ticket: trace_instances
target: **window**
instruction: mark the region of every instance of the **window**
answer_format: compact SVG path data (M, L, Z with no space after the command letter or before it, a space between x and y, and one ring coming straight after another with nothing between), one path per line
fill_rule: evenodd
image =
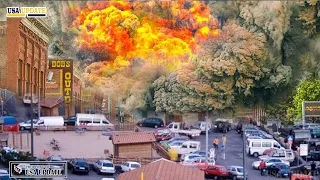
M173 124L171 124L167 127L170 128L174 127L173 126Z
M178 127L178 125L176 123L174 126L174 129L177 129Z
M100 124L101 120L99 119L93 119L93 123L96 124Z
M31 85L30 70L30 64L27 64L25 73L26 83L26 93L30 93L31 91Z
M197 145L195 144L190 144L190 148L195 149L197 148Z
M274 143L274 147L279 148L280 148L280 145L278 143Z
M102 123L105 124L109 124L109 122L105 120L103 120Z
M79 118L79 123L92 123L91 119L85 118Z
M252 147L261 147L261 142L252 142Z
M112 163L103 163L103 167L114 167Z
M272 146L271 142L262 142L262 147L272 147Z
M232 171L236 171L236 169L234 167L230 170Z
M182 145L181 149L182 148L187 148L187 145Z

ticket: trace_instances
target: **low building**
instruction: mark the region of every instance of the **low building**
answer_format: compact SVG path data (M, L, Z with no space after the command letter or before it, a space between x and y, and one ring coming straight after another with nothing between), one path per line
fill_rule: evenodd
M154 135L153 132L130 132L126 133L114 133L112 136L112 141L114 148L114 154L116 157L137 158L135 157L144 158L151 158L153 157L153 153L152 144L157 141L156 140Z
M204 172L195 168L193 168L187 167L165 159L160 159L142 167L119 175L118 180L140 180L142 179L149 180L153 179L158 180L203 180L205 179ZM143 176L143 178L140 177Z

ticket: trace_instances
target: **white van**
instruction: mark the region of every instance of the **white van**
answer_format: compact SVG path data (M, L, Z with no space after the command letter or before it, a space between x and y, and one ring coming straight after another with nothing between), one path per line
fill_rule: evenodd
M263 155L263 153L265 150L273 148L274 149L286 149L282 147L281 146L276 140L272 139L249 139L248 141L247 139L247 143L246 150L247 154L252 155L255 157L258 157L259 155Z
M36 129L43 130L64 130L67 128L64 125L64 118L61 116L47 116L43 117L39 117L41 118L34 124L34 128ZM30 125L31 127L31 124Z
M177 151L178 155L188 154L192 153L196 151L199 151L201 147L201 143L198 141L187 141L183 142L181 146L173 147L171 148L174 149Z
M112 130L114 129L114 125L109 122L103 114L83 114L80 113L76 114L76 124L74 125L79 126L85 128L83 129L92 130L99 130L108 129Z

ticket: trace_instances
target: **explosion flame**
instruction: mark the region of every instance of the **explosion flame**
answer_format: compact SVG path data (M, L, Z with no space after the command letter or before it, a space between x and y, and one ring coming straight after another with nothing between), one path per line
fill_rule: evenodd
M181 63L186 63L196 50L200 48L200 43L206 39L213 38L219 35L219 30L217 29L218 21L210 16L210 9L203 3L196 1L154 1L141 3L139 2L125 2L121 1L101 2L96 4L88 3L83 7L79 6L75 6L70 10L75 19L71 26L78 31L78 35L76 41L81 51L90 51L108 54L110 59L98 59L104 63L99 62L89 68L97 69L100 65L102 69L98 70L96 75L105 76L107 72L114 72L114 69L129 66L132 59L142 59L148 64L165 65L168 69L175 70L180 67Z

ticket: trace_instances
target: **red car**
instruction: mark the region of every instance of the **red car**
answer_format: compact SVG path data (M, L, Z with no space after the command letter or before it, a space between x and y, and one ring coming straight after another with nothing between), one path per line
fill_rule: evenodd
M155 130L154 133L155 137L157 141L163 141L168 140L172 138L172 131L171 133L170 129L166 128L159 128Z
M270 148L272 149L266 149L263 153L263 155L268 155L275 149Z
M199 169L205 172L205 177L208 178L222 178L227 179L229 176L229 172L225 166L215 165L213 166L198 166Z

